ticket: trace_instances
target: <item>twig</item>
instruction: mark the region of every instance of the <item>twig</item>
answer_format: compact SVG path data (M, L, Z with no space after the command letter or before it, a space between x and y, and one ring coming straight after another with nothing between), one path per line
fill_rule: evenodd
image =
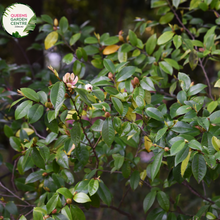
M34 71L31 64L29 59L27 55L21 46L18 41L18 39L14 38L13 38L16 43L21 51L29 66L32 74L33 79L35 79Z
M0 180L10 175L12 173L9 173L11 172L7 173L0 177Z
M206 81L208 85L208 89L210 98L213 100L214 100L213 96L212 95L211 89L211 85L207 74L202 62L200 58L199 59L200 67L201 67L206 79Z
M183 181L182 184L186 186L193 194L209 202L212 204L214 204L216 203L211 200L200 194L190 185L185 181Z
M191 32L187 29L180 19L175 10L170 3L169 0L166 1L168 2L169 6L173 12L176 18L180 24L184 29L190 36L192 39L193 41L195 38ZM206 79L206 83L207 81L209 95L212 100L214 100L214 99L211 92L211 85L207 74L203 65L201 58L199 58L199 62L200 66L201 67ZM197 50L197 47L196 48Z
M7 188L0 182L0 186L4 189L10 193L15 197L21 201L22 201L27 204L27 205L32 206L31 204L24 200L19 197L10 190Z
M34 125L33 127L30 123L29 125L34 131L36 135L40 138L45 140L47 138L44 137L39 134L38 133L34 127Z
M17 189L14 182L14 174L17 163L17 162L19 158L14 161L14 162L12 174L11 181L14 191L17 192Z
M204 180L202 180L202 184L204 193L205 198L206 196L206 191L205 184Z
M129 220L132 220L133 219L131 215L132 214L130 214L126 212L121 210L114 206L110 206L112 205L108 206L103 204L101 205L100 206L100 207L105 208L109 208L115 210L121 214L127 216Z
M25 217L32 213L33 212L33 208L32 210L24 215Z
M131 188L129 186L128 188L124 194L118 206L118 210L120 208L124 200Z

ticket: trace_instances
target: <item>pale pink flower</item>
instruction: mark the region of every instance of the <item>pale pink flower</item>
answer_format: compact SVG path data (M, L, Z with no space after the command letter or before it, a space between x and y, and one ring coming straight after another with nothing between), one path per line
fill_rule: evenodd
M78 81L78 76L75 76L73 73L69 74L71 73L66 73L63 77L63 81L67 86L67 87L71 88L75 88L75 85Z
M93 86L91 84L87 84L86 83L85 88L87 91L92 91L93 90Z

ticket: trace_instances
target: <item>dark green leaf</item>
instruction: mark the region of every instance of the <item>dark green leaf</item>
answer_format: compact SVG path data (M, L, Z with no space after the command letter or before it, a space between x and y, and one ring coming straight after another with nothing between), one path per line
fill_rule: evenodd
M192 164L192 171L193 175L197 181L199 184L200 182L205 176L207 169L206 163L202 154L196 154L193 159Z
M109 118L107 118L104 123L102 129L102 135L103 139L108 146L111 146L112 142L113 143L115 136L115 131L112 124L112 120Z
M157 194L157 200L159 204L161 207L162 208L166 211L168 212L170 207L169 198L163 191L159 191Z
M97 192L100 198L103 202L109 206L110 206L112 198L112 194L111 193L104 183L102 182L99 183L99 188Z
M156 155L153 162L151 166L151 176L152 182L158 173L161 165L161 164L164 152L165 151L162 151Z
M19 105L15 111L15 118L16 120L20 119L24 117L28 114L28 112L31 107L33 102L31 101L25 101Z
M26 98L27 96L27 98L32 100L36 102L39 102L39 95L33 90L29 88L21 88L21 91Z
M73 126L70 132L71 138L73 142L76 146L80 143L81 139L81 127L79 122L75 122L74 121Z
M89 193L90 196L94 195L97 191L99 187L99 181L94 179L91 179L88 185L88 189Z
M154 202L156 197L156 190L151 191L150 193L148 193L143 202L143 208L145 213L150 209Z
M42 116L44 111L44 107L42 105L36 104L32 106L29 110L27 116L29 120L30 125L31 124L37 122Z

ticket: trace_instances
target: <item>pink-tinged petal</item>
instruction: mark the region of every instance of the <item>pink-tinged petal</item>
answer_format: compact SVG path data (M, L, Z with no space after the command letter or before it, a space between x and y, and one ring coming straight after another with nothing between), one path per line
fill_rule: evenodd
M72 83L72 85L75 85L78 81L78 77L77 75Z
M73 81L75 76L72 72L71 75L71 80Z
M70 73L66 73L65 75L67 79L68 78L69 80L70 76Z
M63 82L66 83L66 78L67 77L63 76Z

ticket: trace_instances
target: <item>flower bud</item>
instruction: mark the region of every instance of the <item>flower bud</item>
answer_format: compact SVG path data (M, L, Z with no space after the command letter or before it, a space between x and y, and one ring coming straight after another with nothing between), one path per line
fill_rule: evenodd
M135 85L139 85L139 83L140 83L138 78L136 77L134 77L134 83Z
M44 177L48 175L49 174L45 172L41 175Z
M72 202L72 199L68 198L67 200L66 198L66 203L69 204L73 203Z
M56 17L54 20L54 26L58 26L59 24L58 19Z
M110 71L108 74L108 78L112 80L114 76Z
M3 220L5 218L2 216L0 216L0 220Z
M49 215L45 215L43 218L44 220L50 217Z
M168 152L170 150L167 146L166 148L165 146L164 151Z
M45 107L50 108L54 107L53 106L51 102L46 102L45 105Z
M110 117L110 113L109 112L105 112L105 117L108 118Z
M57 209L55 209L50 213L55 214L57 213Z
M135 88L135 85L134 80L131 80L131 85L132 83L133 88Z
M55 32L58 28L54 26L53 29Z
M91 84L87 84L86 83L85 88L87 91L92 91L93 90L93 86Z

